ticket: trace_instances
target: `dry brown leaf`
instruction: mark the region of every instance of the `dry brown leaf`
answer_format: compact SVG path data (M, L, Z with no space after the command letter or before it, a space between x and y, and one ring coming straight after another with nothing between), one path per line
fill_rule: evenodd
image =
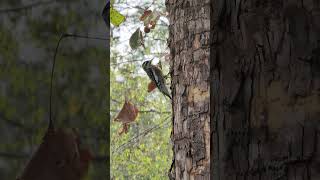
M127 123L123 123L121 128L118 130L118 134L121 135L124 133L126 134L128 131L130 126L131 125Z
M90 163L92 161L93 157L93 155L89 149L81 149L79 150L80 158L80 162L78 167L80 174L81 172L80 177L85 177L87 175Z
M152 80L148 85L148 92L149 92L153 91L156 87L156 85Z
M156 25L156 22L155 21L151 21L150 24L151 28L150 26L150 29L154 29Z
M123 123L129 123L134 122L138 114L138 108L135 106L130 102L126 100L122 108L116 117L115 117L114 121L122 122Z
M92 155L89 150L90 149L81 148L78 141L79 137L72 131L64 129L55 130L49 129L44 136L43 141L40 145L38 149L33 155L31 159L26 166L23 172L18 179L19 180L82 180L87 173L88 168L92 159Z
M145 26L144 31L145 33L149 33L150 32L150 28L146 27Z
M145 13L139 18L140 21L144 21L148 16L152 14L152 11L150 10L147 10L143 12Z

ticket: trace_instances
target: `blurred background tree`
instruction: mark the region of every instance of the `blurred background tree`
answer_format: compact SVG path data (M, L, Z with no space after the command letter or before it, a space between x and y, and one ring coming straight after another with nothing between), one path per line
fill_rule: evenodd
M170 144L171 122L171 101L158 91L157 89L149 93L147 91L150 80L141 67L143 61L153 59L154 65L160 61L165 75L169 72L169 66L165 59L168 52L167 44L168 32L168 21L165 16L161 16L155 28L146 34L143 33L144 38L144 49L142 46L135 50L132 50L129 44L129 40L132 34L139 28L143 32L144 28L143 22L139 21L139 19L146 9L166 13L165 8L164 1L140 0L116 0L111 3L113 8L125 16L125 20L119 27L111 26L111 120L115 117L122 107L126 98L139 109L139 114L136 120L130 124L128 133L120 135L119 131L122 125L117 122L111 121L111 179L168 179L167 175L171 164L172 154L172 145Z
M105 1L97 0L89 1L85 0L41 1L8 0L0 2L0 139L0 179L14 179L21 171L34 151L38 146L47 128L49 115L49 99L50 77L54 49L61 34L68 33L87 35L106 38L108 32L101 16ZM53 94L53 117L57 127L76 127L79 131L83 142L89 146L94 155L94 159L87 179L104 179L108 170L106 161L108 152L108 124L109 120L107 114L109 99L107 99L108 89L105 84L108 79L106 62L110 61L105 41L69 38L61 43L57 58Z

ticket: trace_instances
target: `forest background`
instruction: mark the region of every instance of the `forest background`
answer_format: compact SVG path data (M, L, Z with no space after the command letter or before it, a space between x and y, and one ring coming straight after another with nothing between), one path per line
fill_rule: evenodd
M163 1L131 1L118 0L110 2L112 7L126 18L119 26L111 25L110 34L111 55L106 52L106 42L87 39L71 38L62 42L58 54L54 79L53 100L53 116L58 127L76 127L81 133L81 137L88 147L93 151L94 157L87 179L103 179L109 167L106 162L108 149L108 134L110 133L111 178L117 179L166 179L172 156L172 147L169 141L171 129L171 102L156 90L148 92L149 79L141 67L143 61L152 59L154 64L161 62L163 71L168 74L169 69L166 59L168 52L166 41L168 36L168 21L165 15L165 6ZM47 1L33 1L16 0L0 2L0 135L1 139L0 150L0 179L14 179L21 171L41 141L48 124L50 75L53 54L59 38L63 33L80 34L85 36L108 37L108 32L101 16L104 3L100 0L89 1L83 0ZM139 19L147 8L162 14L155 28L149 33L143 33L144 39L144 46L133 50L128 43L132 34L139 28L143 31L143 23ZM123 124L112 121L121 109L125 100L130 100L139 110L139 116L131 123L127 133L119 134ZM108 91L105 82L110 80L110 99L103 98ZM110 120L106 115L110 101ZM111 133L108 129L106 120L111 122ZM110 77L106 77L106 71L111 68ZM111 67L105 66L107 60Z

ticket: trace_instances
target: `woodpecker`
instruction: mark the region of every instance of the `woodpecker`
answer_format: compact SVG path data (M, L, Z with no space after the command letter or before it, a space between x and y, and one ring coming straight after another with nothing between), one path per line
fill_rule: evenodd
M151 64L151 60L149 61L147 61L143 62L142 67L149 77L156 85L160 92L167 96L171 99L172 99L168 90L165 84L165 78L162 72L159 68L154 65Z

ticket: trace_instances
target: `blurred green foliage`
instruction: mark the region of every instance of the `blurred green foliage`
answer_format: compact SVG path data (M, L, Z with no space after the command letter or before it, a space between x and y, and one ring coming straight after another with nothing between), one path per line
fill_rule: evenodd
M164 1L147 1L137 0L133 1L115 0L113 5L119 12L127 17L125 21L118 27L111 27L111 102L110 106L111 110L111 119L113 119L120 110L126 98L135 105L137 106L140 111L136 121L130 124L129 132L120 136L118 132L121 127L119 122L111 121L111 178L119 180L125 179L150 180L148 179L159 180L168 179L167 175L172 161L172 145L170 144L171 122L171 104L170 100L160 93L157 89L148 94L147 87L150 80L142 69L141 65L143 61L153 59L157 61L161 60L165 74L169 72L168 64L164 62L164 56L167 52L167 47L166 40L168 36L168 25L165 21L165 18L158 22L157 27L145 36L145 49L141 47L135 50L130 49L129 39L139 26L143 32L143 22L139 22L139 17L143 14L143 10L147 7L157 9L158 11L165 12Z
M58 39L62 33L71 33L101 37L106 37L107 31L99 10L104 6L103 1L91 1L97 6L89 5L85 0L80 1L59 1L55 3L15 12L10 12L0 15L0 142L0 179L14 179L20 173L30 157L40 143L48 125L49 111L49 97L50 79L53 55ZM74 127L78 129L83 142L89 146L95 157L89 172L88 180L105 179L108 169L106 161L109 155L108 151L109 117L107 112L109 104L107 82L109 80L107 63L109 59L105 40L101 42L93 40L69 38L63 40L58 53L54 78L53 99L53 114L54 122L57 127ZM0 2L1 8L5 7L9 8L22 6L20 0Z

